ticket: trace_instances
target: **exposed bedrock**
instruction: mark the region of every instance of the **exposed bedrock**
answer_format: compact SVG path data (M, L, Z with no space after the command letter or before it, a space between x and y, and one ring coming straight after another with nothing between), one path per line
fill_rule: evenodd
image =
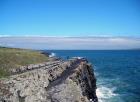
M79 59L71 59L67 61L57 61L49 62L38 65L34 65L26 67L22 67L22 70L14 70L10 72L14 74L12 75L8 78L2 79L0 81L0 102L96 102L98 101L96 95L96 79L94 75L94 71L91 65L87 61Z

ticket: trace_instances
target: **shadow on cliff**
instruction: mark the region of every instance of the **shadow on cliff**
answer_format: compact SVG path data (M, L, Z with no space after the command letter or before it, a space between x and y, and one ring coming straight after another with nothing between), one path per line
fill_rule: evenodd
M77 62L68 68L62 73L60 77L59 77L55 80L49 83L49 85L45 88L46 90L47 91L53 87L54 87L61 84L71 75L75 72L74 69L76 69L78 66L80 62L79 60L78 62Z

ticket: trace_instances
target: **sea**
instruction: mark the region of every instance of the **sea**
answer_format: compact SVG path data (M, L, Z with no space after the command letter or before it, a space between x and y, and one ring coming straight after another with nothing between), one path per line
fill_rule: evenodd
M97 88L96 92L99 102L140 102L140 50L46 50L46 52L52 53L52 54L62 58L65 59L72 57L78 56L87 58L89 61L90 62L92 63L96 78L97 78Z

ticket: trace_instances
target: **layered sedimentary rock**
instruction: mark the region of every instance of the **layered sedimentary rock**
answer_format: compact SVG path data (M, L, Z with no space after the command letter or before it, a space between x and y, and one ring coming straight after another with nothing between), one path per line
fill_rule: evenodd
M87 63L87 61L79 59L70 59L72 60L64 61L58 61L48 62L37 65L35 65L25 66L19 69L13 70L11 72L13 75L8 78L2 79L0 81L0 102L87 102L91 101L93 102L97 102L96 91L96 81L93 70L91 64Z

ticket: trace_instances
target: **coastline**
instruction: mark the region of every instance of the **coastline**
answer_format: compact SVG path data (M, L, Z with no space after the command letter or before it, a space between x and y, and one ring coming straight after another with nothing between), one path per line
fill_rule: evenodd
M88 101L94 102L98 102L98 100L96 94L96 80L91 64L90 64L85 60L74 58L75 59L71 59L64 61L50 61L54 64L39 64L39 66L35 65L31 67L22 67L26 69L16 70L14 71L16 71L9 79L3 80L0 82L1 88L1 94L0 100L2 101L19 102L28 102L30 99L30 102L38 101L51 102L58 102L56 101L63 102L71 102L71 100L74 102L90 102ZM2 93L2 92L6 92L4 90L8 93Z

